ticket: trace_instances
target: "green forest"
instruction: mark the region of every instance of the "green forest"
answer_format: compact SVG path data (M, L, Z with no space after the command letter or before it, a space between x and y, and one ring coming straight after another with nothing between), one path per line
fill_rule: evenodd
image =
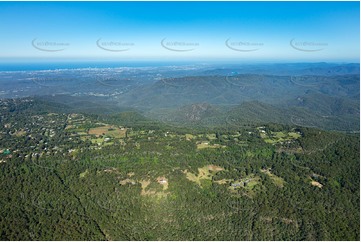
M133 112L124 112L117 115L104 115L68 112L65 107L30 98L1 100L0 108L0 240L356 240L360 240L360 140L359 133L345 133L298 126L269 123L253 126L249 123L245 126L225 125L210 128L197 126L193 127L172 126L165 123L148 120Z

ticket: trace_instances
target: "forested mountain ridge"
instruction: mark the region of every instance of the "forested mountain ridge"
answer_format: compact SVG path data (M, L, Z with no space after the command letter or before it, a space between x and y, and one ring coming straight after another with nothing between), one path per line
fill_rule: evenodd
M246 101L256 100L273 104L301 96L306 95L311 92L322 94L332 97L356 97L359 93L359 75L346 75L324 76L309 75L297 76L284 76L251 74L228 74L230 75L198 76L188 76L173 78L164 78L152 84L133 89L123 95L119 102L121 105L148 108L153 108L160 107L164 108L200 102L206 102L217 105L224 105L237 104Z
M116 114L97 114L77 113L70 107L31 98L1 100L0 105L1 195L0 235L2 240L360 240L359 207L360 188L359 183L359 134L345 134L292 124L286 125L264 122L257 125L250 123L241 126L234 116L228 117L229 125L180 127L150 120L130 110ZM182 116L193 121L205 114L218 115L219 111L206 104L199 104L183 109L195 116Z
M203 126L212 127L227 123L230 119L236 121L236 126L243 126L254 121L258 124L272 122L348 132L355 132L359 130L360 112L359 103L360 77L359 64L319 63L280 63L278 64L216 64L212 65L202 64L171 66L96 68L67 69L34 71L0 71L0 83L3 88L0 92L2 98L17 98L33 96L48 102L63 104L76 113L82 112L105 115L110 115L122 112L138 113L146 118L178 126ZM207 106L207 110L197 113L196 107Z

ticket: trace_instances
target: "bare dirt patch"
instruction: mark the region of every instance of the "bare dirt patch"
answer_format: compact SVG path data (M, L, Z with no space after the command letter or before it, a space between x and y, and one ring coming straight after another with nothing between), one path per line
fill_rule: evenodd
M168 180L164 177L158 177L157 180L157 182L163 186L163 190L167 190L168 188Z
M134 180L130 179L124 179L126 180L122 180L118 183L121 185L123 185L130 184L135 185L136 183Z
M145 191L145 190L149 185L151 182L150 180L140 180L139 183L141 184L142 192L141 190L141 195L145 196L146 195L150 195L150 191Z
M119 173L119 170L117 168L111 167L113 168L109 168L102 170L106 173Z
M213 165L209 165L208 168L209 170L219 172L217 171L222 171L225 169L219 166Z
M320 183L316 181L312 180L311 183L311 185L321 188L324 186Z
M141 187L143 190L146 189L151 182L150 180L140 180L139 182L141 185Z

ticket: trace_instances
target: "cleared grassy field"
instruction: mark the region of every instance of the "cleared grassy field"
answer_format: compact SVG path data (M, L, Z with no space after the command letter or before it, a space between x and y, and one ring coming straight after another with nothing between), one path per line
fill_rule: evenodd
M216 183L222 185L230 183L230 182L234 180L231 179L220 179L222 180L213 181Z
M185 134L186 141L187 140L191 140L195 138L195 136L191 134Z
M87 168L85 171L79 174L79 177L82 178L83 178L89 174L89 172Z
M143 196L148 194L149 193L145 191L147 187L148 187L151 182L150 180L140 180L139 183L141 184L142 192L141 190L141 195L143 195Z
M282 138L287 138L288 135L282 132L272 132L272 135L277 138L281 139Z
M268 138L264 138L264 141L267 143L272 144L279 143L277 142L279 141Z
M77 134L80 136L87 136L88 133L84 132L78 132Z
M103 143L103 138L91 138L91 142L94 144Z
M213 148L224 148L227 146L223 146L218 144L214 144L212 145L208 142L202 142L198 144L197 145L197 149Z
M18 137L20 137L26 135L26 131L25 131L22 129L18 130L17 133L16 131L14 135Z
M216 138L216 134L207 134L206 137L210 140L215 140Z
M104 135L115 138L124 138L126 135L126 130L125 128L121 129L117 127L109 125L108 125L106 126L105 126L94 128L89 129L88 134L91 135L98 135L96 136Z
M261 173L262 172L268 175L271 179L275 185L281 188L284 187L285 182L283 178L277 176L271 173L270 169L261 169Z
M289 136L295 139L297 139L301 137L301 134L294 132L289 132L288 135Z
M301 137L301 134L294 132L287 132L289 133L281 132L272 132L271 130L271 134L263 133L261 129L259 132L261 138L267 143L271 144L275 144L283 142L290 141L297 139Z
M218 166L212 165L208 165L200 168L198 168L198 175L196 175L190 172L186 171L185 170L186 178L189 180L196 183L200 186L203 187L202 184L202 180L207 180L211 181L213 176L218 172L224 170L224 168Z

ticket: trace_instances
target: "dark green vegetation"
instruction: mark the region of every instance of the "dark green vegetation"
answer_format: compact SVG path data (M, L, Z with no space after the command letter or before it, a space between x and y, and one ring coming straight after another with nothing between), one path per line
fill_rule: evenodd
M282 76L251 74L244 74L231 76L195 76L167 79L159 81L153 85L133 90L125 94L118 102L122 105L142 108L152 118L176 124L194 124L210 126L220 126L226 122L238 126L246 124L259 124L272 122L333 130L350 131L358 130L359 122L359 75L321 76Z
M112 119L117 120L117 113L127 112L127 117L122 117L124 121L136 119L150 122L146 118L178 126L205 127L212 128L230 126L237 128L273 123L347 132L357 132L359 128L360 73L359 64L305 63L295 63L293 64L277 64L189 65L128 68L124 67L114 68L93 68L38 71L0 72L0 86L4 86L4 90L0 91L1 97L5 98L36 96L54 103L62 103L65 111L77 113L83 112L104 115L113 115Z
M359 134L346 134L293 125L272 124L240 126L234 118L220 127L175 127L149 120L131 110L114 115L77 113L63 105L26 98L0 101L0 147L0 177L0 239L5 240L360 240L359 213L360 209Z

